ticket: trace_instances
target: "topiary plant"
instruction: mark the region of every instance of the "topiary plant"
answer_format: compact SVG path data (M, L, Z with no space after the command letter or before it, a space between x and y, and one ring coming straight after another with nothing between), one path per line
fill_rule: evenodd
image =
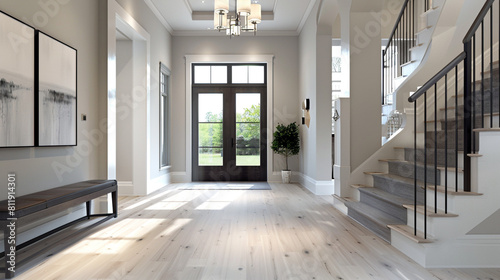
M286 161L286 171L289 171L288 166L288 157L296 155L299 153L300 149L299 126L294 122L286 126L282 124L278 124L274 133L274 138L272 142L271 148L276 154L283 155Z

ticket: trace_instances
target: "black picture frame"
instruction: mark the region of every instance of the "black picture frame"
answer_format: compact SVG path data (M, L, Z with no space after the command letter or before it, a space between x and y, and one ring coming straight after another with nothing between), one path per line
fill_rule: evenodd
M32 27L17 19L1 11L0 12L0 148L12 148L31 147L35 146L35 129L36 125L34 108L36 103L36 75L35 56L36 52L35 43L36 30Z
M42 147L53 146L77 146L77 50L74 48L40 31L36 31L36 45L37 51L36 66L38 75L37 92L37 105L35 109L38 119L36 127L36 132L37 136L36 146Z

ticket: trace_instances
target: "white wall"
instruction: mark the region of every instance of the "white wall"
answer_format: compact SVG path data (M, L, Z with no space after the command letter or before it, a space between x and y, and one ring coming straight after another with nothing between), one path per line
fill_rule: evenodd
M98 21L98 0L76 1L34 1L22 0L16 1L0 0L0 10L1 10L70 45L78 50L78 82L77 89L78 99L77 106L78 114L77 118L78 132L77 138L78 147L31 148L11 149L0 149L0 186L6 186L7 172L16 172L18 184L17 193L21 195L43 190L83 180L98 178L98 149L99 141L89 141L87 132L98 127L97 109L98 85ZM0 199L6 199L6 188L2 187L0 191ZM87 114L87 121L81 121L80 114ZM51 4L44 7L43 3Z
M190 139L186 139L186 131L189 127L186 123L186 84L185 55L224 55L274 55L274 92L267 92L268 96L273 94L273 114L267 117L273 119L274 126L280 123L300 122L300 102L298 98L298 84L299 74L297 37L269 37L256 35L248 37L244 36L230 39L226 37L212 36L203 37L179 36L174 37L173 44L172 93L173 114L172 131L172 164L173 180L178 181L191 180L190 174L186 174L186 154L190 144ZM285 167L284 159L278 156L274 156L273 171L279 171ZM290 159L289 165L292 170L298 170L298 157ZM272 71L272 64L267 70ZM268 173L268 178L273 175Z
M132 161L133 141L132 112L118 112L117 121L117 180L120 182L132 182L133 166ZM116 61L117 83L117 88L116 92L117 100L117 107L127 106L132 97L132 91L133 85L132 81L133 75L133 63L132 59L133 51L133 44L131 40L117 40L117 57Z
M310 99L311 115L311 124L309 128L305 126L301 126L301 159L300 170L303 175L313 178L315 176L316 164L315 156L316 150L316 131L317 121L315 116L317 106L316 95L317 88L316 81L316 34L317 30L316 17L319 5L319 1L314 7L301 32L299 39L300 61L300 89L299 94L301 100L308 98Z

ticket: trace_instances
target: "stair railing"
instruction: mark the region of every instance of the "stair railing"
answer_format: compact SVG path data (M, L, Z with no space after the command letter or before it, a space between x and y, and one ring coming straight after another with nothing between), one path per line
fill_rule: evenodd
M414 152L413 159L415 167L413 171L414 179L414 234L417 235L418 229L417 214L419 209L423 210L423 236L427 239L427 213L430 212L427 205L429 189L434 190L434 197L431 198L434 203L434 213L438 213L439 206L448 214L448 194L451 188L456 192L471 192L471 160L469 155L477 151L476 137L474 129L485 127L485 118L489 116L490 122L489 126L493 128L494 102L500 102L498 90L499 75L493 72L494 40L498 46L500 35L500 16L494 19L493 5L496 0L487 0L463 41L465 50L454 59L413 94L409 98L409 102L414 103ZM463 181L461 190L459 184L459 153L463 151L462 159ZM424 205L417 205L417 196L421 194L417 191L423 187ZM485 74L485 61L487 54L490 64L489 79ZM455 171L454 182L449 183L448 171ZM438 111L438 102L444 100L444 108ZM439 121L441 130L438 130L438 117L444 115L444 120ZM494 37L494 26L498 27L498 38ZM489 23L489 35L485 35L485 27ZM438 192L444 193L444 198L439 201ZM440 172L444 172L444 182L441 183ZM423 162L423 168L418 168L418 162ZM485 50L485 45L489 43L489 50ZM459 137L460 131L463 131L463 137ZM476 76L480 76L480 80L476 82ZM428 120L433 114L434 120ZM424 112L417 112L420 107ZM424 137L418 137L422 132ZM497 57L500 58L500 49ZM498 78L495 82L495 74Z
M418 26L418 18L420 14L430 9L431 5L430 0L406 0L403 5L385 48L382 52L382 105L389 104L393 101L390 98L397 86L396 79L402 75L402 66L411 61L411 48L416 47L416 33Z

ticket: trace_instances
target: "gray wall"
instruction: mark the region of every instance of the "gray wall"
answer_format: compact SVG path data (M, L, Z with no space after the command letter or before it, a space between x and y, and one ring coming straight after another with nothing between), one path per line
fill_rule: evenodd
M298 37L269 37L256 35L256 37L241 37L230 39L226 37L193 37L175 36L173 44L172 93L173 115L172 132L173 136L172 151L172 172L186 172L186 151L188 142L186 138L186 114L185 55L234 55L271 54L275 55L274 86L274 116L267 116L274 118L274 126L280 123L300 122L300 102L298 96L299 64ZM275 156L274 171L279 171L284 168L284 159ZM289 163L292 170L298 170L298 157L292 158Z
M16 1L0 0L0 10L1 10L70 45L78 50L78 85L77 89L78 99L78 133L77 138L79 147L28 148L14 149L0 149L0 198L5 199L6 195L7 172L17 172L17 190L18 196L74 182L98 177L98 159L97 146L91 143L85 135L83 131L89 131L98 127L97 111L98 83L98 0L74 1L36 1L20 0ZM87 122L81 121L80 114L87 114ZM43 6L42 3L53 3L49 6Z
M351 53L350 60L351 81L350 86L351 110L351 170L354 170L370 156L381 147L381 103L380 98L381 78L381 34L376 32L367 34L366 31L368 25L380 26L379 19L373 17L370 12L359 12L350 14L351 25L350 30Z

